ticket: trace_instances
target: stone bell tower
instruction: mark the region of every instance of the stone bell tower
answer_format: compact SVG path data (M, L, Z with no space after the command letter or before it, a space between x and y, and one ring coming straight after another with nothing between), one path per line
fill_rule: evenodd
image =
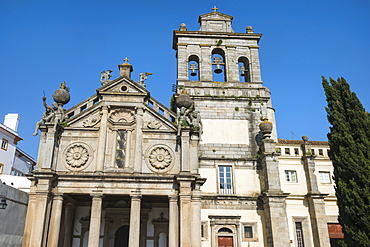
M179 30L174 31L173 47L177 52L177 93L181 92L183 87L194 101L195 110L200 112L203 128L201 156L205 156L209 158L249 158L257 153L258 147L257 142L261 139L258 126L262 119L267 118L275 125L274 109L272 108L269 90L262 85L258 47L259 41L262 35L254 32L251 26L247 27L245 33L235 33L232 27L232 16L218 12L216 7L212 12L199 16L200 29L196 31L188 31L185 24L181 24ZM273 128L272 138L276 140L276 128ZM243 155L240 149L233 149L234 147L243 148Z

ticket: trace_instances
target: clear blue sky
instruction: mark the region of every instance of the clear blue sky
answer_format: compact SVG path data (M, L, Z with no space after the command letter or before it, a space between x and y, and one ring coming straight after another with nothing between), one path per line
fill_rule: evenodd
M348 81L367 109L370 104L369 92L370 38L370 0L316 0L202 1L168 1L84 0L45 1L33 0L1 0L0 5L0 67L1 79L0 120L8 113L20 113L20 122L18 132L24 140L19 143L19 147L36 159L39 137L32 137L35 123L40 119L44 109L41 99L45 90L48 104L52 103L52 95L62 81L66 81L71 90L71 101L65 106L66 110L93 94L100 85L100 71L109 69L113 70L113 78L118 77L118 66L126 56L134 67L132 78L138 81L140 72L153 72L147 81L147 86L153 97L168 106L171 93L171 85L176 82L176 65L175 52L172 48L172 31L178 30L180 23L186 23L188 30L199 30L198 15L213 11L211 9L215 4L221 12L234 17L233 28L235 32L245 32L245 27L251 25L256 33L264 33L259 46L263 81L265 86L271 90L276 114L279 139L300 139L302 135L308 135L311 140L326 140L328 125L324 108L326 104L320 76L343 77Z

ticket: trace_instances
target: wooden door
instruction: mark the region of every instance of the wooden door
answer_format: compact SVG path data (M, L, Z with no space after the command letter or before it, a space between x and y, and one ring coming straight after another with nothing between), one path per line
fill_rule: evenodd
M233 247L233 237L229 236L219 236L218 239L218 247Z

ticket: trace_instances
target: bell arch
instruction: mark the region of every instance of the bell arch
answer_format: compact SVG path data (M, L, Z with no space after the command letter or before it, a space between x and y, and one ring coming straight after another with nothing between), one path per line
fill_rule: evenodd
M226 82L227 80L226 66L225 59L225 51L220 48L216 48L212 50L212 79L213 81L217 81Z
M239 77L240 82L251 82L250 70L250 66L249 59L246 57L241 57L238 59Z
M190 55L188 59L188 80L193 81L199 81L200 79L200 74L199 57L196 55Z

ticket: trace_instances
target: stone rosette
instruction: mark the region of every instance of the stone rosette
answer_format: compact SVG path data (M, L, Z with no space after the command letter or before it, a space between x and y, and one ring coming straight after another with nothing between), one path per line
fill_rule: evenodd
M75 142L70 144L65 148L65 149L62 156L63 162L66 168L73 171L77 171L82 170L88 167L92 160L92 150L90 146L85 143L81 142Z
M162 145L155 145L148 150L146 155L147 159L148 166L152 171L159 172L166 172L170 170L173 166L175 157L173 151L168 146Z

